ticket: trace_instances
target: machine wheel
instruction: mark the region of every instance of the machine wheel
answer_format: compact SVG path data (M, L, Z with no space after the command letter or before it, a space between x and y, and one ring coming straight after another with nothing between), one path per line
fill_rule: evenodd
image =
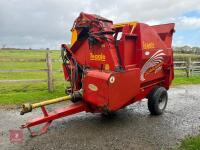
M155 87L150 93L148 97L148 108L152 115L161 115L164 111L166 107L168 99L168 97L167 90L163 87Z

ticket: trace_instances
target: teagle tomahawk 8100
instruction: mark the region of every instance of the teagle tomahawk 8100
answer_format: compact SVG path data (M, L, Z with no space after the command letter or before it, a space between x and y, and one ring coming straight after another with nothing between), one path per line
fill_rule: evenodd
M67 46L66 44L62 44L62 50L63 68L65 79L70 82L70 87L66 89L68 96L66 96L33 104L24 104L21 113L22 114L29 112L36 108L41 107L44 115L29 121L24 125L22 125L22 128L28 128L33 136L46 132L51 122L56 119L84 111L87 112L109 114L135 102L140 101L146 97L148 100L148 107L151 114L156 115L162 114L166 107L168 99L167 91L174 77L173 59L172 40L172 36L174 32L174 23L150 26L146 24L138 22L132 22L113 24L113 22L97 15L81 13L75 21L71 30L72 31L71 46ZM72 104L63 108L49 112L48 113L44 106L66 100L71 100ZM43 123L46 123L42 129L37 133L31 131L30 127Z

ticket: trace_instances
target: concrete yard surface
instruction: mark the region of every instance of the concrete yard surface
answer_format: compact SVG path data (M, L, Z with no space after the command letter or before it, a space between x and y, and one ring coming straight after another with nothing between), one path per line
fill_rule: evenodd
M23 136L22 143L11 143L9 139L10 135L9 130L18 129L21 124L25 123L28 119L33 118L41 113L39 108L31 113L22 116L18 115L20 110L16 109L8 110L4 108L0 109L0 150L10 150L14 149L23 150L49 150L53 149L62 150L68 149L79 150L125 150L123 149L132 150L152 150L169 149L174 147L186 136L200 134L200 85L189 85L187 86L172 87L168 93L169 98L167 107L165 113L160 116L151 116L147 107L147 101L138 102L128 106L127 107L116 112L112 117L108 118L105 117L100 114L82 113L59 119L53 122L47 133L37 137L31 138L27 130L23 130ZM55 106L48 106L49 111L55 107L62 107L68 103L63 103ZM38 130L38 127L34 128Z

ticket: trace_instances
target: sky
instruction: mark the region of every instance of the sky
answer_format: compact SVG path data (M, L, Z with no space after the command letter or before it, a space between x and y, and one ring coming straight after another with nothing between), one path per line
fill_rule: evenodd
M25 48L39 49L41 48L60 49L60 44L70 42L71 34L70 30L76 17L82 12L97 14L114 21L114 23L132 21L138 21L152 25L172 22L176 24L175 32L173 42L173 46L182 46L186 45L193 46L200 46L200 0L0 0L0 48L4 46L8 47Z

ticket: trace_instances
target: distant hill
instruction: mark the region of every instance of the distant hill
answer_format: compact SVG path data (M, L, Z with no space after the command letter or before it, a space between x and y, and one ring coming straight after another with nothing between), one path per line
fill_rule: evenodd
M187 46L183 46L181 47L174 47L174 52L180 53L184 53L191 54L191 53L200 55L200 47L193 47Z

